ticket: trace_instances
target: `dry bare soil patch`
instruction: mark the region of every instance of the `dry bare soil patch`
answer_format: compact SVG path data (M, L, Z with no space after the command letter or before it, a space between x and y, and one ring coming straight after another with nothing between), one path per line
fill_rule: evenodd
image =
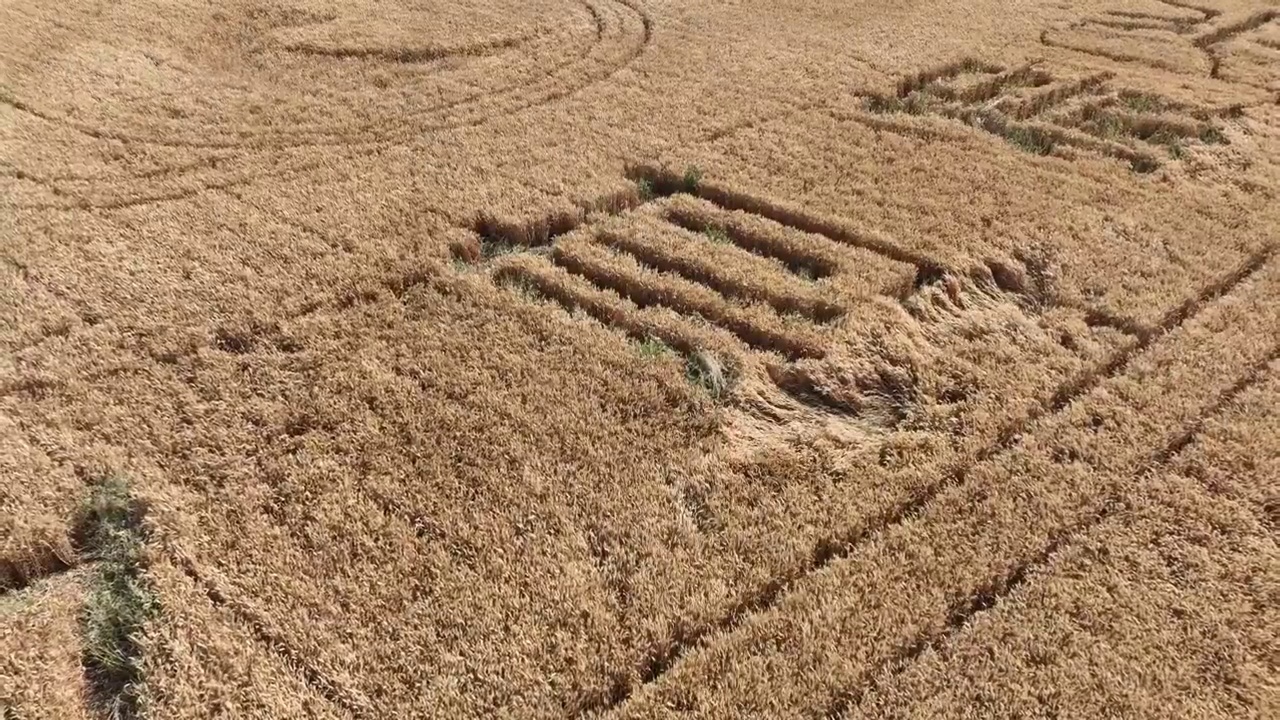
M41 717L1272 717L1280 707L1280 414L1280 5L1262 0L1094 0L1078 3L805 3L636 0L416 1L0 0L0 717Z

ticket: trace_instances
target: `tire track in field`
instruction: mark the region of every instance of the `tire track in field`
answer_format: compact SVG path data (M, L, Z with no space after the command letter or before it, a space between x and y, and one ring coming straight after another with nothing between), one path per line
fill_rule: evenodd
M355 251L350 242L340 239L328 231L314 226L312 223L294 219L272 205L249 198L240 188L252 185L251 182L237 185L210 189L220 190L236 201L263 214L272 220L318 240L332 249L345 254L349 254ZM442 224L447 222L447 216L437 209L420 204L417 209L440 220ZM311 168L296 170L298 175ZM287 319L296 319L297 315L289 315Z
M1042 30L1039 36L1039 43L1046 47L1064 50L1120 63L1139 64L1147 67L1176 73L1184 69L1176 63L1147 58L1141 55L1118 51L1072 44L1066 41L1058 40L1051 37L1052 30Z
M984 613L991 610L1028 581L1034 574L1048 566L1055 555L1129 507L1123 494L1116 492L1101 500L1100 509L1071 524L1053 531L1045 546L1029 558L1017 563L1009 573L986 580L970 596L954 604L947 614L948 620L941 632L923 633L876 666L866 671L855 689L839 694L836 701L818 716L824 718L843 718L851 708L859 704L864 696L878 687L880 677L887 671L890 678L902 673L928 649L946 642ZM1280 359L1280 344L1277 344L1180 430L1174 434L1131 474L1135 480L1168 466L1202 431L1207 421L1217 416L1245 391L1264 380L1271 369L1271 364Z
M374 704L359 692L343 685L327 675L308 660L306 656L292 646L278 633L272 630L262 616L243 601L228 593L216 579L200 571L195 562L187 557L185 553L170 550L169 557L205 594L215 607L224 607L231 611L235 618L249 629L252 635L260 644L280 658L286 666L297 672L306 684L328 701L350 713L355 718L373 717Z
M425 130L435 131L483 125L502 115L516 113L546 105L571 96L609 79L633 63L648 49L653 39L653 19L643 8L630 0L604 0L603 4L585 0L581 2L590 14L594 27L594 42L588 44L576 55L553 65L540 78L517 80L493 90L483 91L423 110L429 114L455 110L470 114L459 120L441 121L414 128L414 132ZM590 63L590 55L599 48L612 49L611 42L635 44L616 59L605 63L605 71L598 75L591 73L581 82L560 89L554 85L560 75L578 72ZM609 24L606 19L605 7L610 7L619 21L620 28L617 38L608 37ZM640 24L640 33L631 33L620 9L625 7ZM403 123L389 121L367 127L362 132L370 132L380 128L401 129ZM392 133L382 139L402 142L412 138L412 133ZM511 107L494 107L489 102L496 98L501 99L516 98ZM532 99L521 98L535 84Z
M0 176L7 178L34 183L46 189L56 196L63 196L67 193L53 179L15 167L9 166L4 168Z
M228 154L204 156L196 160L171 164L162 164L148 169L125 172L118 175L103 174L99 175L66 172L45 177L11 166L0 168L0 177L9 177L28 180L46 185L60 193L63 189L55 183L71 183L117 182L123 180L148 180L187 175L199 170L214 168L219 162L235 158Z
M1104 364L1081 374L1057 387L1048 401L1026 415L1004 426L997 433L997 442L980 453L977 459L982 462L1008 449L1027 426L1046 414L1060 411L1076 398L1090 391L1105 379L1119 374L1137 356L1148 349L1155 342L1197 315L1213 302L1230 292L1263 268L1276 253L1277 247L1272 244L1253 254L1235 270L1201 289L1199 293L1166 312L1153 327L1132 326L1137 341L1119 350Z
M408 143L422 133L472 127L561 100L610 79L637 60L653 44L654 18L636 0L576 0L591 17L590 40L578 51L539 70L531 77L519 77L494 89L480 91L415 110L406 123L406 117L381 119L348 127L331 128L315 127L272 132L264 130L202 140L184 140L95 126L39 107L0 88L0 102L27 114L95 139L183 149L208 150L238 148L368 147L387 142ZM218 128L196 128L192 131L210 133ZM384 62L401 62L393 58L382 58ZM461 117L447 117L452 112Z
M179 190L147 194L140 197L118 197L95 201L89 196L66 189L51 181L47 183L55 195L68 198L70 202L63 204L36 204L20 206L27 209L42 210L118 210L156 205L187 200L209 191L221 190L230 192L236 188L253 185L262 180L282 180L307 173L328 164L325 159L317 159L268 169L232 174L226 178L210 180L197 179L195 186ZM178 177L190 177L190 172L183 172ZM140 175L127 179L142 179L146 176Z
M1253 255L1236 270L1203 288L1194 296L1165 314L1157 329L1139 337L1137 342L1116 352L1109 360L1080 374L1055 388L1029 413L998 432L996 440L974 456L961 461L938 481L916 491L904 502L874 515L861 525L842 534L821 540L816 544L809 562L775 578L742 598L717 620L673 638L665 648L639 663L639 683L607 700L579 708L578 717L604 713L621 708L638 690L657 682L689 652L711 635L733 629L749 618L775 606L794 585L835 562L843 559L869 540L918 515L930 502L944 491L962 484L969 470L979 463L996 457L1014 445L1019 433L1035 420L1058 412L1103 381L1122 372L1134 358L1147 350L1160 338L1181 326L1264 268L1276 252L1275 246L1268 246ZM986 601L969 599L952 611L961 621L984 608ZM993 585L988 595L997 596L1007 593L1010 581L1018 576L1016 571L1003 579L1003 586ZM1225 404L1255 380L1250 373L1239 388L1225 393L1219 402Z
M1258 28L1280 17L1280 10L1274 9L1267 9L1255 13L1237 22L1217 28L1195 38L1193 44L1206 55L1210 63L1209 77L1215 79L1221 79L1221 66L1224 58L1217 49L1220 45L1242 34Z
M1207 77L1266 90L1268 88L1249 82L1227 80L1221 77L1221 68L1224 57L1220 51L1222 45L1241 35L1280 18L1280 10L1270 8L1257 11L1239 20L1216 27L1210 27L1223 13L1219 10L1177 0L1155 0L1169 7L1201 14L1201 18L1164 16L1146 13L1119 11L1107 11L1107 15L1120 19L1086 19L1067 26L1066 31L1100 28L1121 31L1113 34L1110 39L1123 39L1127 33L1164 32L1179 37L1208 61ZM1187 67L1160 58L1117 50L1086 46L1051 37L1056 30L1046 29L1038 35L1041 45L1101 58L1115 62L1136 64L1183 74L1188 72ZM1138 40L1150 35L1130 35ZM1197 30L1203 31L1193 36Z
M1197 12L1203 15L1205 20L1210 20L1222 14L1220 10L1207 6L1200 5L1184 0L1155 0L1157 2L1176 9Z

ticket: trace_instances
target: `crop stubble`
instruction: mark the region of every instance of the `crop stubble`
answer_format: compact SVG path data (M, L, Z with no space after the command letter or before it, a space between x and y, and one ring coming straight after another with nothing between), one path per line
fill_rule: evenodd
M1150 715L1197 672L1216 672L1186 712L1262 712L1275 686L1264 659L1274 620L1247 614L1274 567L1274 492L1263 479L1275 356L1275 210L1274 9L1236 2L1205 9L1158 1L1032 10L1008 23L981 9L955 18L971 41L937 41L926 12L874 4L842 15L759 6L760 27L729 6L549 1L354 7L331 4L5 4L0 183L4 188L0 466L8 473L0 549L4 602L22 609L49 586L74 599L71 568L84 562L69 528L91 468L112 467L147 499L153 558L145 571L162 609L144 636L147 709L154 716L461 716L836 714L964 712L957 667L998 707L1077 707L1116 702ZM1112 576L1130 583L1107 619L1115 653L1042 658L1046 638L1100 632L1053 609L1095 606ZM59 713L78 698L26 690L75 670L71 656L33 654L0 698L26 717ZM1197 534L1212 525L1204 592L1173 590L1147 546ZM1179 655L1132 629L1183 612L1230 629L1178 638ZM24 648L43 640L11 614ZM72 603L57 631L76 635Z

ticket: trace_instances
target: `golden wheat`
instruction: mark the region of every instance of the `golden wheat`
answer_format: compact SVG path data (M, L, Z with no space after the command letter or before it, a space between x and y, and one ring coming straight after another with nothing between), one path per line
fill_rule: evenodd
M665 3L648 0L398 2L129 0L117 3L0 1L0 692L4 718L139 713L146 717L861 717L1074 714L1264 718L1276 710L1276 424L1280 201L1280 10L1249 0L1093 0L1081 3ZM102 663L103 637L125 662Z

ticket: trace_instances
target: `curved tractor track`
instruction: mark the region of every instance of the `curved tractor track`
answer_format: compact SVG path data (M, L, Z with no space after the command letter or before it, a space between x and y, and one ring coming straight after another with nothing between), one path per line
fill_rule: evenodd
M122 38L121 47L79 41L76 35L91 36L110 8L85 15L80 26L62 24L56 29L61 43L51 62L69 66L65 77L85 77L75 69L90 53L108 54L121 72L150 72L162 77L151 97L135 97L125 90L73 87L0 89L0 101L14 110L55 123L92 138L183 149L282 148L313 146L347 146L409 140L422 133L471 126L563 99L610 78L636 60L653 39L651 16L630 0L547 0L557 12L531 27L439 45L428 43L408 47L356 46L280 38L280 34L344 21L334 15L285 14L260 20L261 10L242 9L255 35L241 47L230 41L222 48L246 73L233 76L215 66L220 58L209 59L207 69L173 58L179 51L144 36ZM332 86L296 84L291 80L331 73L345 83ZM191 93L193 81L206 89L195 109L174 100ZM57 108L43 103L47 97L71 97L72 107Z

